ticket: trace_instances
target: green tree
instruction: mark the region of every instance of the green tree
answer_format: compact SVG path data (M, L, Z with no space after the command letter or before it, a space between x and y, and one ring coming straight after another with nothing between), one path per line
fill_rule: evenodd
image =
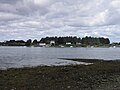
M26 41L26 46L31 46L32 44L32 40L30 39Z
M38 41L36 39L33 41L33 45L37 45L38 43Z

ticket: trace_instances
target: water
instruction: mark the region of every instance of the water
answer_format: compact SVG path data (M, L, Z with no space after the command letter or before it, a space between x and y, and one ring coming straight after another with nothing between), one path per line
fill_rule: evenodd
M33 66L44 65L61 65L76 64L80 64L80 62L69 61L65 60L57 59L60 58L85 58L90 59L88 58L97 59L114 60L118 59L119 61L120 59L120 48L49 48L33 47L4 47L0 47L0 68L9 68L16 67L14 68L25 67ZM82 64L84 64L83 62Z

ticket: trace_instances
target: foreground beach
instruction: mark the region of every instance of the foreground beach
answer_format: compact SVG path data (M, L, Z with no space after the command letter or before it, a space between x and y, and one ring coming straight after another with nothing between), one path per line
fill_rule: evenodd
M0 90L119 90L120 88L120 61L109 61L90 59L66 59L68 60L79 61L81 62L92 63L94 64L84 65L78 65L60 66L41 66L28 68L28 67L16 69L14 69L0 70Z

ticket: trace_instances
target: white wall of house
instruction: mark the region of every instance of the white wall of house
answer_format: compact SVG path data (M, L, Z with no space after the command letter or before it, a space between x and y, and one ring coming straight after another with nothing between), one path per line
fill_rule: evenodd
M55 41L50 41L50 44L55 44Z
M46 46L46 43L39 43L39 46Z
M71 45L71 42L67 42L66 45Z

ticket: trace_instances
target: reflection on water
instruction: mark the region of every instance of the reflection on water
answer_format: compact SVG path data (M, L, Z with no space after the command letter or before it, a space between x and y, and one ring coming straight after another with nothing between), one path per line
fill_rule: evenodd
M80 62L76 62L63 60L57 58L87 58L98 59L113 60L120 59L120 48L43 48L37 47L33 48L27 47L0 47L0 68L5 68L18 67L29 66L46 65L58 65L75 64L80 64ZM83 62L82 64L84 64Z

